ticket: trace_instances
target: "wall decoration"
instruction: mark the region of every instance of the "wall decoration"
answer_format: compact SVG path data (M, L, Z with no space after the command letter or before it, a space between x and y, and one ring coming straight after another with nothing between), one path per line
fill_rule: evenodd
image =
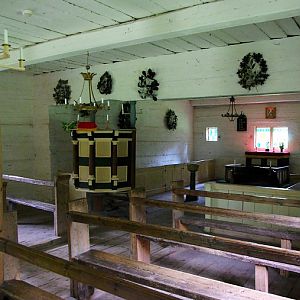
M272 119L276 118L276 107L266 107L265 110L265 118L268 119Z
M59 79L59 80L56 87L54 88L54 92L53 96L56 102L56 104L69 104L69 102L71 94L71 88L69 84L68 86L68 80Z
M155 101L157 101L157 92L159 88L159 84L157 80L155 79L154 78L156 74L155 72L154 72L149 68L147 72L142 70L142 74L139 78L138 87L139 87L138 92L140 96L142 99L146 99L147 97L151 98Z
M166 125L169 130L176 130L177 126L177 122L178 118L174 111L170 109L169 109L166 114L165 117Z
M237 131L247 131L247 119L246 115L242 112L241 113L238 117L237 120Z
M99 90L100 94L111 94L112 90L112 78L110 74L106 71L100 78L100 79L97 85L97 89Z
M237 73L239 78L240 79L238 83L244 88L250 90L258 85L263 85L266 80L269 76L268 72L268 67L266 61L261 53L251 52L244 56L241 62Z

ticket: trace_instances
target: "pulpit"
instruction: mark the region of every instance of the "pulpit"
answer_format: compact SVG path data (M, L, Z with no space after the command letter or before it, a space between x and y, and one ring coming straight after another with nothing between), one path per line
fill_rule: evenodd
M90 192L122 192L127 191L134 187L135 183L135 130L128 129L128 130L72 130L73 148L73 172L74 184L76 188Z

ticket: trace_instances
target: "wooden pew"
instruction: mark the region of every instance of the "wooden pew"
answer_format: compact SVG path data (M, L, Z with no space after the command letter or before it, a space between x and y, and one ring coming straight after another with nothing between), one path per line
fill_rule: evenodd
M63 299L39 288L35 287L28 283L20 280L8 280L10 281L5 281L0 287L0 300L10 300L8 299L17 300L30 300L28 299L35 300L61 300Z
M177 299L177 297L187 297L193 299L240 299L251 299L251 297L262 297L262 299L268 299L268 297L279 297L271 294L251 294L259 291L252 290L189 274L149 264L149 254L150 246L142 247L149 243L148 237L172 240L192 245L196 242L197 246L205 243L205 236L197 233L189 232L181 232L176 229L155 225L146 224L120 219L99 216L77 211L70 211L68 215L70 226L70 247L74 252L75 245L82 247L79 243L76 228L71 224L90 224L104 226L114 229L133 233L138 245L135 252L139 260L135 261L122 257L95 250L86 250L71 259L85 266L90 266L96 270L105 268L107 274L113 274L114 278L122 277L130 282L140 283L145 287L155 288L155 291L163 290L169 293L167 298L165 294L163 299ZM273 249L268 248L269 252L266 256L279 256L283 261L287 261L291 262L298 259L298 253L288 253L292 256L288 259L281 249ZM129 299L140 299L141 296L136 294L135 290L131 294ZM242 253L249 250L245 244L241 249ZM300 270L300 266L290 266L293 268ZM257 255L260 256L259 252L265 257L257 247ZM124 294L120 295L114 291L115 294L126 298ZM221 242L217 240L217 244L222 247ZM209 244L213 241L208 239L206 242ZM227 246L233 241L227 240ZM151 299L146 297L144 294L144 298Z
M18 198L11 196L6 195L6 182L4 182L4 188L3 188L5 196L4 198L7 205L5 205L5 210L12 210L11 205L16 204L25 206L41 210L50 212L54 214L54 229L55 235L60 236L66 236L66 214L68 205L69 195L69 184L70 174L59 174L56 176L54 181L50 181L30 178L12 175L3 174L2 178L8 182L16 182L34 185L49 187L54 189L55 199L55 204L49 203L44 202L40 200Z
M206 197L206 202L216 204L212 199L217 199L218 203L238 203L240 202L242 206L246 203L263 206L268 206L281 213L289 213L295 216L295 210L299 215L300 201L300 196L299 192L283 189L273 188L253 187L237 185L229 185L213 183L207 183L206 188L210 189L207 191L189 191L183 188L182 181L178 181L176 186L173 189L173 193L183 201L182 197L186 194L195 196ZM265 229L257 226L257 222L252 225L247 225L226 220L219 221L206 219L198 220L187 218L182 218L180 222L186 225L207 226L216 233L220 231L231 235L235 235L243 238L246 234L248 238L253 238L253 234L256 241L271 242L275 241L277 243L279 238L281 248L292 249L292 242L296 241L299 247L299 231L288 228L294 226L291 224L281 228L272 225L273 229L269 228ZM273 224L270 219L268 221L264 216L264 219L254 221L263 222ZM289 273L281 269L280 274L287 277ZM278 215L268 214L272 218L278 218ZM235 216L229 215L230 218L235 219ZM242 220L250 220L247 216ZM243 233L243 236L235 233ZM215 218L213 214L209 217ZM251 192L256 194L251 196ZM260 192L262 195L258 196Z
M152 300L178 300L184 297L201 300L224 299L238 300L247 299L283 300L288 298L272 295L249 289L190 274L161 267L98 251L89 251L80 255L76 260L68 261L23 245L21 245L6 239L0 238L0 251L31 263L35 265L56 273L90 285L126 299L135 300L143 299ZM28 287L32 293L38 293L39 289ZM42 298L29 298L32 299L44 299ZM115 219L116 224L120 221ZM60 299L54 297L49 299ZM23 285L19 283L16 285Z
M150 241L156 241L167 245L189 247L208 253L254 263L256 267L255 278L256 289L268 292L268 275L267 268L271 267L287 271L291 271L299 273L299 265L296 258L294 262L288 258L291 255L300 258L300 251L287 250L272 246L263 245L258 243L248 242L233 238L227 238L187 231L187 225L197 225L213 227L214 223L212 220L200 219L196 221L189 220L183 216L184 211L213 215L218 215L235 218L239 218L254 220L284 226L285 230L288 228L293 228L286 232L282 229L276 237L277 230L258 228L242 224L243 228L252 233L268 235L289 241L291 238L300 240L300 232L295 230L299 227L300 219L295 217L244 212L234 210L199 206L182 203L183 201L183 193L173 195L173 202L167 201L146 199L142 193L133 192L131 199L130 207L135 213L131 215L137 220L140 217L135 215L145 215L145 206L154 206L173 210L173 227L177 228L181 230L181 234L178 238L172 231L164 231L164 234L159 233L151 234L141 231L139 236L135 239L141 239L140 243L143 247L139 246L138 242L133 241L136 245L138 253L132 256L142 260L150 261L150 251L148 250ZM230 229L234 226L239 227L237 223L225 225ZM222 222L216 224L222 226ZM178 188L178 184L173 187ZM190 192L195 194L195 190Z

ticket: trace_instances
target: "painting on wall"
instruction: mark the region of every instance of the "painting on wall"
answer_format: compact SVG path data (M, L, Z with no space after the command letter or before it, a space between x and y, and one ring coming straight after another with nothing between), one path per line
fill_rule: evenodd
M265 118L268 119L275 119L276 117L276 107L266 107L265 110Z

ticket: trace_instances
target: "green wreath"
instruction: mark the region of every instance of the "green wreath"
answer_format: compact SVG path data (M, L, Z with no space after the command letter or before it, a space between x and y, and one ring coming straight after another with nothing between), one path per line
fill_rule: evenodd
M242 87L249 90L253 87L255 87L258 85L263 85L266 80L269 76L268 72L268 67L266 61L261 53L251 52L245 55L240 63L239 70L236 72L240 80L238 82Z
M177 127L177 122L178 118L174 111L170 109L169 109L166 114L165 116L166 124L167 128L170 130L175 130Z

